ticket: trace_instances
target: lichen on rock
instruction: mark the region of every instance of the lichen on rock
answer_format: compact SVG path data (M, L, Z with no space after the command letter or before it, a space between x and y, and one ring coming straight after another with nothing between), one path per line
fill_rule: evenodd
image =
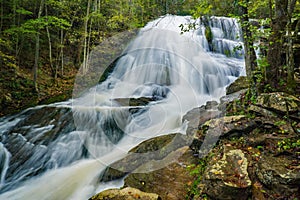
M132 200L140 199L147 200L161 200L161 199L157 194L153 193L146 193L134 188L128 187L121 189L112 189L106 190L90 198L89 200Z
M239 149L228 149L224 147L224 153L222 159L215 161L211 161L215 164L210 164L207 169L203 176L204 178L203 182L205 185L203 191L205 193L210 197L214 199L247 199L250 193L251 184L252 184L247 171L248 161L243 152Z

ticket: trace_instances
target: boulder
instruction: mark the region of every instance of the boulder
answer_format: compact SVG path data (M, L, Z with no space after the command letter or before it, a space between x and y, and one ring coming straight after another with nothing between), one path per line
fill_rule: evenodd
M134 188L128 187L121 189L112 189L106 190L90 198L89 200L132 200L140 199L147 200L161 200L161 199L157 194L151 193L146 193Z
M159 162L151 161L142 165L138 168L132 173L126 177L125 182L125 186L137 188L145 192L149 192L158 194L162 199L167 200L180 200L184 199L187 194L186 184L194 182L194 178L187 169L187 165L196 164L198 160L193 156L193 152L187 146L176 150L160 161ZM170 164L153 172L143 173L149 166L161 165L165 162L169 162ZM177 159L177 154L182 155ZM174 160L171 164L170 160Z
M149 104L151 102L157 100L153 98L143 97L139 97L141 98L116 98L112 100L116 102L121 106L129 106L133 107L140 106L145 106Z
M274 113L271 111L265 108L255 105L251 104L253 105L250 105L248 109L250 113L251 112L254 113L258 115L263 116L267 118L275 117L276 116L275 113Z
M217 109L218 103L214 101L210 101L212 102L206 102L208 103L204 106L198 107L191 110L186 113L183 117L182 122L188 121L188 125L186 133L189 136L195 136L199 128L202 125L208 120L215 118L221 115L223 113Z
M250 192L252 183L248 175L247 169L248 165L248 161L243 152L239 149L228 149L224 148L223 157L215 162L209 164L203 176L204 187L202 192L206 194L210 197L214 199L237 199L239 200L248 199Z
M127 174L134 171L142 165L146 163L153 163L157 161L160 161L167 157L175 151L180 148L189 145L191 142L189 138L181 134L177 133L175 134L165 135L152 138L141 143L129 151L128 155L124 158L110 165L102 174L99 180L104 182L114 180L123 177ZM146 171L150 171L164 167L166 165L162 164L157 166L152 166L152 170L150 165ZM174 156L174 160L175 159L181 156L180 152ZM168 164L174 162L171 160L167 160L169 161L164 160Z
M245 89L249 88L249 83L247 79L247 77L243 76L241 76L238 78L226 88L226 94L228 95L242 90Z
M300 107L300 100L294 96L281 92L275 92L273 93L265 93L261 94L257 97L256 104L256 105L267 109L273 111L283 113L292 112L290 113L297 112L298 112Z
M300 190L300 170L299 166L295 166L291 168L290 166L293 166L293 159L286 156L281 156L275 157L272 155L264 155L257 164L255 173L260 181L265 186L272 191L273 195L277 196L290 196L293 194L299 194Z
M220 139L228 137L239 137L243 135L248 133L257 127L257 126L256 122L248 118L243 115L237 115L235 116L226 116L214 119L212 119L204 123L199 131L197 132L199 140L203 141L200 148L199 149L199 156L202 157L206 156L209 152L215 145L218 141Z

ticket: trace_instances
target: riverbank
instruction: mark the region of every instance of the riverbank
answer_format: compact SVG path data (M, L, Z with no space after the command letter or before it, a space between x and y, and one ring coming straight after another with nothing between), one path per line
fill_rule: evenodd
M189 121L187 135L175 134L153 138L140 144L128 153L127 157L109 166L100 180L109 181L125 177L124 188L107 190L91 198L91 200L114 199L138 199L142 196L146 199L168 199L173 200L194 199L297 199L300 195L300 170L299 166L300 146L300 124L299 113L300 101L297 97L283 93L269 93L258 96L256 103L245 103L245 90L221 98L221 103L209 102L205 105L188 112L183 119ZM148 157L141 162L134 162L132 158L137 152L145 154L155 152L157 157ZM163 163L173 158L173 162L156 170L149 172L140 172L144 169L148 169L156 163ZM174 154L181 156L175 158Z

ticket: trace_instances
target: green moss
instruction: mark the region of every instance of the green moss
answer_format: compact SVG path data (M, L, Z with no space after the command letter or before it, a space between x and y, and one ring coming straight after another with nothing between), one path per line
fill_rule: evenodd
M209 44L210 43L211 45L213 38L213 34L211 28L208 26L206 26L205 29L205 36Z
M187 166L187 170L189 171L190 175L194 176L194 180L191 184L187 186L187 193L186 198L187 200L192 199L193 199L196 197L200 197L201 193L201 188L199 187L202 180L203 175L207 167L208 163L212 157L214 155L211 153L207 156L199 160L198 164L194 164ZM203 195L202 197L204 197Z

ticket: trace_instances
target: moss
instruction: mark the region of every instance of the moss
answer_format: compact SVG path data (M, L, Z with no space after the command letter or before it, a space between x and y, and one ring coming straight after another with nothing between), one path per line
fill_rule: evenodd
M209 44L211 44L213 39L213 34L211 28L208 26L206 26L205 29L205 36Z

